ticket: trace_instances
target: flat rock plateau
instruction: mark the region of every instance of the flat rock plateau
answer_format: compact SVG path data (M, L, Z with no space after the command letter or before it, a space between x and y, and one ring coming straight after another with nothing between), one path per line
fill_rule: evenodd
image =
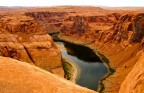
M144 83L144 18L144 8L120 9L110 9L97 7L77 6L59 6L55 7L38 7L22 8L16 7L12 8L4 7L0 7L0 74L0 93L95 93L97 92L86 88L81 87L64 79L64 73L62 65L62 55L59 48L57 47L52 38L49 34L57 33L59 39L75 44L86 46L90 48L94 51L98 51L102 54L109 60L109 64L115 71L113 74L102 80L104 87L102 93L143 93Z

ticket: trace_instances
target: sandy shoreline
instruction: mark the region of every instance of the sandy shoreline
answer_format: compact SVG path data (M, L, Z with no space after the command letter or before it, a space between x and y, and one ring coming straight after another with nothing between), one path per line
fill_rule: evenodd
M70 79L70 81L74 82L75 84L76 80L77 75L78 77L79 71L80 71L78 67L72 60L65 57L62 58L66 60L65 61L71 65L73 69L72 76Z
M65 61L71 65L73 69L72 76L70 79L70 81L74 82L75 84L76 80L76 79L79 75L80 70L79 67L74 63L76 62L74 62L70 59L66 57L62 57ZM57 45L58 47L63 50L66 50L62 45L58 44Z

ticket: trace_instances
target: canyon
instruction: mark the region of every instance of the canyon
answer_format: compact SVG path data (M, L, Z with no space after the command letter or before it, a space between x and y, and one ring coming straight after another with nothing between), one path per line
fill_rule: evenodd
M37 7L33 8L20 9L13 11L7 9L7 12L0 12L0 57L0 62L1 66L0 67L1 71L0 84L2 85L1 92L8 93L11 91L13 93L29 93L33 91L37 93L44 93L48 92L55 93L95 93L95 91L85 88L79 86L64 79L64 71L62 65L62 55L60 50L58 46L54 43L53 39L57 39L61 41L72 43L72 44L84 46L93 50L98 57L106 64L109 69L110 73L106 77L101 80L102 87L99 88L98 92L107 93L143 93L143 81L144 81L143 77L144 69L143 71L144 58L143 54L144 50L144 9L134 9L130 10L114 9L106 9L98 7L59 6L58 7L38 8ZM26 90L22 92L22 87ZM27 80L27 82L23 81Z

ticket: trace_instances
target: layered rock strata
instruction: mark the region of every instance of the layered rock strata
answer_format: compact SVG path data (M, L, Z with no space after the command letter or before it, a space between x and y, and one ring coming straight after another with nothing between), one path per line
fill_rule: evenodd
M62 12L57 12L43 11L34 11L32 12L27 12L23 15L29 16L33 18L38 22L39 22L39 23L48 33L52 33L59 32L60 31L60 27L64 18L67 14L68 13Z
M8 15L0 18L0 55L2 56L9 57L22 61L24 61L42 68L49 71L63 76L63 72L61 58L61 53L57 46L54 43L51 37L47 34L46 30L45 30L40 26L38 22L37 22L32 18L26 16L20 15Z

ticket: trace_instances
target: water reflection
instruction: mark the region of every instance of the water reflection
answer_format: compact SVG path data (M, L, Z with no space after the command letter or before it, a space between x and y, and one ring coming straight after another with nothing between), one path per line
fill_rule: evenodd
M92 60L93 61L88 61L80 59L74 55L72 55L68 54L66 50L65 51L64 47L65 49L64 44L63 42L57 42L55 43L61 46L61 51L63 56L68 58L74 61L77 66L78 68L79 66L80 72L78 77L77 75L76 82L77 84L81 86L86 87L93 90L97 90L99 81L108 73L108 70L106 66L101 62L94 61Z

